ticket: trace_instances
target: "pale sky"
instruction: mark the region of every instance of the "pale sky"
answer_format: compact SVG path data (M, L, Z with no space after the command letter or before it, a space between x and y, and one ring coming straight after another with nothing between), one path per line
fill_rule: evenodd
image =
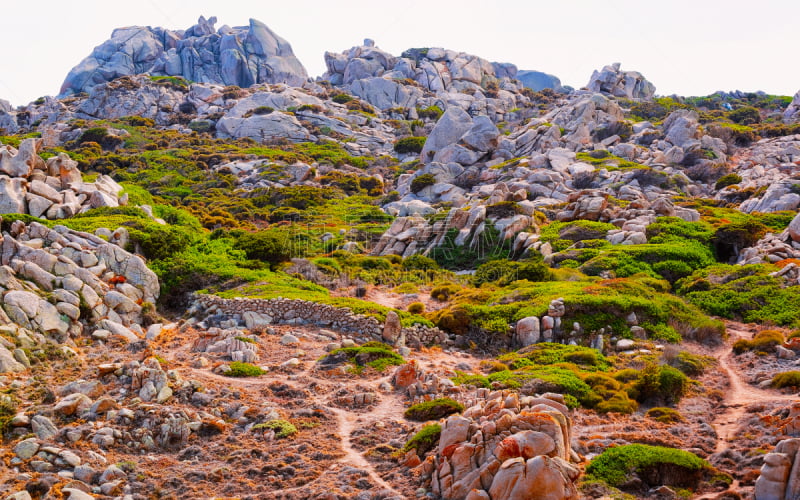
M800 65L798 61L800 4L797 0L726 1L676 0L657 2L650 0L508 0L497 2L466 0L417 0L279 1L143 0L114 2L106 0L41 0L26 2L3 2L0 41L3 52L0 74L0 97L20 106L44 95L56 95L68 71L108 37L115 27L135 25L160 26L171 29L186 29L195 23L199 15L219 18L216 27L246 25L250 17L260 20L292 44L295 53L313 77L324 73L324 51L340 52L373 37L379 47L395 55L410 47L443 47L477 55L492 61L515 63L520 69L541 70L558 76L563 83L577 88L586 85L593 70L619 60L623 69L639 71L655 84L659 95L706 95L719 90L763 91L790 96L800 89Z

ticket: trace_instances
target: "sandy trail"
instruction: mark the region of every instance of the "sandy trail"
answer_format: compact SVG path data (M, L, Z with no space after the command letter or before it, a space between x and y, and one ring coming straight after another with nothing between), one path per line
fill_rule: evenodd
M391 491L395 495L404 496L383 480L368 460L357 450L352 445L351 436L357 426L368 425L357 422L359 418L368 417L371 424L384 418L396 418L402 416L403 404L399 395L394 393L382 394L381 401L375 409L366 414L362 415L332 406L324 398L334 391L323 391L323 396L311 395L310 400L316 404L323 406L336 416L337 427L336 434L341 437L341 449L343 456L338 459L335 465L349 465L363 470L367 473L370 480L380 488ZM295 389L299 389L298 384L291 381L283 374L266 374L258 378L234 378L213 373L205 370L192 368L185 368L186 374L197 380L211 380L231 386L246 392L278 383L287 385ZM273 491L272 495L284 495L290 493L299 492L310 484L299 487ZM391 375L371 382L377 388L381 383L390 381ZM330 467L314 480L314 483L332 471L334 467ZM311 376L311 367L301 372L305 376Z
M796 401L797 397L793 395L785 395L772 390L759 389L748 384L741 373L736 369L733 360L734 354L732 348L733 343L737 340L750 337L747 326L739 323L731 322L726 322L726 327L729 334L728 341L713 352L713 356L719 361L719 369L729 378L729 386L725 394L723 405L724 411L716 416L714 423L718 438L716 452L722 452L728 448L730 442L734 441L744 415L748 406L753 403L779 401Z

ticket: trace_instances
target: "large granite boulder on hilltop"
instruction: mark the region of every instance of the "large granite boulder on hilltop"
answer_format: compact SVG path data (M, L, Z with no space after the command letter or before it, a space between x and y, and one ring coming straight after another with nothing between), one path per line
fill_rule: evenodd
M307 80L307 71L293 53L291 45L258 20L250 19L249 26L232 28L226 25L215 31L216 18L205 19L201 16L197 24L185 31L174 31L158 27L125 27L114 30L110 39L95 48L92 53L69 72L61 88L61 95L89 91L96 86L120 77L146 73L156 76L180 76L193 82L214 83L247 87L259 83L283 83L298 86Z
M789 121L796 121L800 120L800 90L794 96L792 101L784 112L784 120L788 122Z
M524 86L535 91L540 91L547 88L559 91L563 89L560 79L553 75L538 71L530 70L521 70L516 73L516 79L523 83Z
M595 92L601 92L610 94L616 97L621 97L631 99L652 99L655 93L655 85L648 81L641 73L634 71L620 71L620 63L615 63L611 65L606 66L600 71L594 71L587 86L588 90Z

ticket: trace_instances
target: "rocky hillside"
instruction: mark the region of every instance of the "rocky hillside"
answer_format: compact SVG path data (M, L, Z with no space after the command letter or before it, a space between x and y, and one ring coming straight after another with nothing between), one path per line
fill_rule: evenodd
M287 43L259 21L233 28L202 18L185 32L146 27L120 28L69 73L58 97L44 97L17 109L0 100L0 448L0 497L13 499L284 498L357 499L796 498L800 332L800 97L734 92L699 97L661 96L643 74L613 63L594 72L582 89L565 88L557 77L445 48L411 48L395 56L369 40L349 50L325 52L326 74L310 79Z

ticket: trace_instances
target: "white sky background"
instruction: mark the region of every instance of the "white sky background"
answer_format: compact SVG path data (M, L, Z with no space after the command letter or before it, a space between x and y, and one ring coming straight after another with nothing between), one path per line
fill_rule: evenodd
M477 55L492 61L515 63L520 69L534 69L557 75L563 83L577 88L586 85L593 70L619 60L623 69L639 71L656 85L658 95L706 95L719 90L763 91L790 96L800 89L800 28L800 2L796 0L674 0L659 2L648 0L509 0L497 2L468 0L371 0L323 1L295 0L270 1L150 0L123 1L93 0L40 0L24 2L3 0L0 21L0 46L4 50L0 72L0 97L20 106L44 95L56 95L68 71L108 37L115 27L134 25L160 26L171 29L186 29L195 23L199 15L219 18L216 27L246 25L250 17L260 20L288 41L312 77L324 73L324 51L340 52L361 43L364 38L373 38L379 47L395 55L410 47L443 47Z

